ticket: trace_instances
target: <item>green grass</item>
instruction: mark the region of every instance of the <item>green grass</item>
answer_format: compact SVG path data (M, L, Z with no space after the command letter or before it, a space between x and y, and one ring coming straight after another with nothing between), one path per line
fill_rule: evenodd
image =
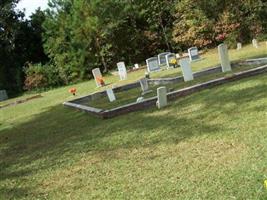
M133 113L109 120L101 120L85 113L63 107L62 102L73 98L68 92L68 87L61 88L42 93L43 97L24 104L0 110L0 199L135 199L267 199L267 190L263 187L263 183L267 178L267 92L267 74L246 79L203 91L171 103L167 108L160 110L153 108L145 111ZM73 86L78 88L78 95L84 95L96 90L94 80Z

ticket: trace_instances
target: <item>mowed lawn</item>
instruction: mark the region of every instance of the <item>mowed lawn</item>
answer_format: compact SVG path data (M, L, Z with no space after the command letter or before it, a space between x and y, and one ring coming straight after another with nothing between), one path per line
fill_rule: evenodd
M137 112L108 120L101 120L87 114L63 107L62 102L73 98L68 92L68 86L42 93L43 97L26 103L0 110L0 199L263 199L267 199L267 191L264 187L264 180L267 180L267 74L256 76L203 91L171 103L167 108L160 110L153 108L145 111ZM79 95L83 95L95 90L94 80L76 85Z

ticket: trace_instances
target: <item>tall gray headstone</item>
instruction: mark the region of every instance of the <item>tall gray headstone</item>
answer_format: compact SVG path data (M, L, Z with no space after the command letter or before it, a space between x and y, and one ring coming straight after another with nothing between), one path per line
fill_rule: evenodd
M109 101L112 102L116 100L115 94L114 93L112 89L107 89L106 91Z
M167 106L168 102L167 104L167 91L166 87L159 87L161 88L157 88L157 99L158 99L156 104L159 109L160 109Z
M120 80L126 80L127 78L127 72L126 67L124 62L119 62L118 64L117 62L118 71L120 78Z
M8 96L6 90L0 90L0 102L3 101L7 100L8 98Z
M184 79L185 82L192 81L194 79L192 71L189 60L188 58L184 58L180 60L180 64L182 71Z
M150 58L146 60L147 68L148 72L150 72L159 71L160 69L158 61L158 58L157 57L153 57L151 58Z
M101 85L99 81L99 77L101 80L103 77L99 68L96 68L92 70L93 75L96 83L97 87L101 87Z
M231 67L231 65L229 57L227 45L223 44L220 44L218 47L219 56L221 64L222 70L224 72L228 72L232 70Z
M242 48L242 43L237 43L237 50L241 50Z
M166 56L167 66L168 70L169 68L173 68L176 67L177 63L176 55L173 53L168 54ZM176 64L172 63L175 62L176 62Z
M188 52L189 58L191 62L196 61L200 59L198 51L198 48L197 47L193 47L189 49L188 48Z
M253 47L258 48L259 48L258 42L257 39L253 39L252 42Z
M158 55L158 61L159 65L167 65L166 55L171 53L169 52L165 52Z

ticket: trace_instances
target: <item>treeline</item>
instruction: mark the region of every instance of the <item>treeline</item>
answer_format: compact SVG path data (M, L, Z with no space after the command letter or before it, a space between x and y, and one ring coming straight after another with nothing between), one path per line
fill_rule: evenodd
M31 46L23 47L24 50L13 44L7 44L10 50L1 55L0 64L1 70L0 87L7 89L17 87L21 89L24 83L26 89L54 86L71 83L90 78L92 68L100 67L104 73L115 68L118 61L124 61L130 65L144 62L148 58L163 51L181 52L192 46L203 48L213 47L224 41L228 43L230 47L235 47L237 42L245 43L250 42L252 38L265 39L267 28L266 19L267 15L266 0L241 0L237 1L227 0L161 0L51 0L49 4L50 8L44 13L40 11L33 16L38 19L38 34L34 28L32 30L34 17L26 21L21 18L22 13L15 13L12 6L8 11L18 18L14 21L6 20L8 26L20 27L16 24L26 25L30 32L20 29L21 44L35 44ZM2 19L6 19L1 10L0 19L0 43L15 39L17 33L15 29L13 36L9 35ZM32 36L41 38L41 42L30 43ZM11 84L16 82L9 82L9 75L17 82L11 87L3 83ZM46 53L36 55L36 49ZM12 59L5 60L12 52ZM22 56L22 54L31 52L31 55ZM2 76L2 71L10 72ZM13 70L17 71L16 76L13 76ZM8 34L10 38L1 37ZM12 1L12 5L17 2ZM24 65L26 69L22 71ZM26 72L26 81L24 78Z

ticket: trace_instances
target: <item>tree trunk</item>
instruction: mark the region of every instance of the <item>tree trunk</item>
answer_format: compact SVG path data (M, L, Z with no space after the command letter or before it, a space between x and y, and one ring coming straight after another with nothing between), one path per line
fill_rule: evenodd
M172 47L170 43L169 44L168 40L165 28L163 24L162 18L160 16L160 27L161 25L163 36L164 34L165 43L169 51L172 51Z
M99 54L101 58L101 62L104 68L104 71L102 72L106 73L108 70L108 68L105 58L101 52L101 47L99 41L98 37L97 39L96 37L96 44Z

